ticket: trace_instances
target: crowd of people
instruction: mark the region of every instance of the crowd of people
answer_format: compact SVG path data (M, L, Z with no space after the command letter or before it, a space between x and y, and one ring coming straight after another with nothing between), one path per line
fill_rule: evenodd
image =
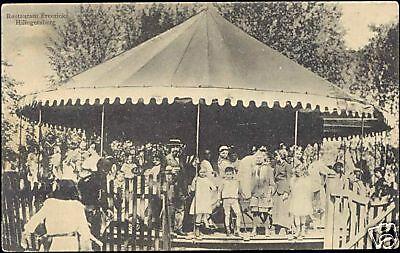
M397 196L398 186L398 150L390 146L389 137L384 133L362 137L356 136L349 138L324 140L321 144L287 147L282 143L277 150L272 151L266 146L253 147L247 156L239 157L234 146L224 145L219 147L218 154L214 154L208 149L201 152L199 158L186 154L185 145L178 140L172 140L168 143L154 143L138 144L130 140L113 140L104 152L110 163L109 170L104 170L107 187L112 180L115 187L123 189L125 181L143 175L147 178L151 175L154 180L161 182L161 174L166 175L166 179L169 183L168 196L172 227L175 234L182 235L194 230L196 236L212 233L220 228L217 224L224 223L224 228L227 235L244 236L247 227L251 227L250 237L262 234L268 237L272 233L283 234L290 238L304 239L306 231L323 225L325 207L327 180L329 176L334 176L338 183L334 187L349 188L372 200L386 198L391 202ZM31 191L36 193L37 198L44 200L50 196L54 182L68 181L78 184L99 170L98 162L101 158L99 150L99 142L96 136L89 138L82 131L70 131L67 137L49 131L43 136L41 148L29 147L25 155L25 174ZM113 215L110 206L103 208L109 216ZM156 208L150 204L146 208ZM246 220L250 220L250 224L246 224Z

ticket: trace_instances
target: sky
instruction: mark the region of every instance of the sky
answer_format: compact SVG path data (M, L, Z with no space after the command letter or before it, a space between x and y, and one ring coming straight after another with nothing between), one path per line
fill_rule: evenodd
M2 5L1 15L2 37L2 60L5 60L13 66L6 68L7 73L16 80L24 82L18 89L20 93L25 94L44 89L48 83L46 76L54 74L48 61L46 44L50 36L55 35L50 25L37 25L33 26L25 25L16 25L16 19L10 16L13 14L38 14L45 13L46 15L61 14L73 15L78 5L72 4L13 4L11 5ZM352 49L357 49L367 43L369 38L374 36L368 28L369 24L383 24L388 23L398 18L399 8L396 2L340 2L343 14L341 22L346 31L345 40L347 48ZM56 24L60 24L66 19L62 17L51 18ZM2 73L6 70L2 69Z

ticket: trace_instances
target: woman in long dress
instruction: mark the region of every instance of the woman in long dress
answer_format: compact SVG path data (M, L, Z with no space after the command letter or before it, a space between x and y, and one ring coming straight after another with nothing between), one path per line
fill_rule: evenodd
M267 161L265 156L261 154L257 156L257 162L256 166L252 169L252 187L250 203L250 208L253 218L253 225L252 236L255 236L257 233L257 228L263 226L265 227L265 235L266 237L270 236L269 225L270 227L271 210L273 206L273 200L272 196L275 191L275 185L273 173L273 169Z
M91 250L91 235L87 219L86 218L84 205L78 200L79 196L77 188L74 182L70 180L60 180L52 198L47 199L44 203L42 208L33 216L24 227L23 242L26 242L29 234L33 234L36 228L40 223L45 222L47 237L52 239L50 251L86 251Z
M274 226L278 229L277 233L279 233L282 227L285 231L286 236L291 227L292 223L290 218L289 209L290 182L292 174L292 164L287 161L287 154L286 150L280 150L277 154L277 163L274 171L274 175L275 181L277 188L273 198L274 198L274 207L272 211L273 222Z

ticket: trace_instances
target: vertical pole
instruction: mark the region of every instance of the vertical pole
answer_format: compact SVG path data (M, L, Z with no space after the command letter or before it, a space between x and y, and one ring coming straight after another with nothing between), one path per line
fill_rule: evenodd
M294 140L294 145L297 146L298 130L298 112L299 114L298 109L295 113L295 125Z
M200 104L201 102L199 98L197 109L197 113L196 132L196 158L197 162L199 158L199 143L200 125ZM197 183L199 164L196 164L195 185L194 204L194 210L193 227L193 231L195 234L196 228L196 201L197 203L196 197Z
M105 111L105 107L103 103L102 107L101 120L101 143L100 152L100 156L103 157L104 143L104 121Z
M326 199L326 208L327 208L325 217L325 221L324 242L324 249L333 249L334 241L334 225L335 227L334 220L335 213L334 206L334 198L331 198L331 194L332 192L335 188L335 177L339 176L338 175L330 174L330 172L327 176Z
M196 158L200 157L199 156L199 142L200 126L200 99L197 107L197 115L196 132Z

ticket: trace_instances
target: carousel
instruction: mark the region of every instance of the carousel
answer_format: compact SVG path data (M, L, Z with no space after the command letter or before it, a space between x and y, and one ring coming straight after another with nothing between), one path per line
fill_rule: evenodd
M50 127L83 129L86 133L100 136L100 156L105 155L111 141L117 139L132 139L138 142L167 142L171 139L179 139L188 146L190 154L197 156L203 149L210 149L216 154L219 146L228 144L237 147L240 156L246 155L253 145L265 145L273 151L281 143L304 146L311 143L321 143L324 137L360 134L382 130L386 127L382 113L371 105L367 104L252 37L226 20L211 8L207 8L181 24L117 56L72 77L65 82L40 92L24 96L21 100L19 114L22 119L35 123L40 127L44 124Z
M308 143L320 142L336 121L336 128L354 128L347 134L361 133L361 127L371 132L382 126L383 116L372 106L361 101L250 36L226 20L210 7L177 26L148 41L109 60L72 77L64 83L44 91L24 96L20 103L20 114L24 119L38 123L71 128L78 128L101 135L101 155L110 140L121 137L150 141L165 141L172 138L179 138L195 151L202 148L215 149L220 145L229 143L244 148L259 143L275 148L279 143L304 145ZM341 122L354 122L347 125ZM344 134L339 131L336 135Z

